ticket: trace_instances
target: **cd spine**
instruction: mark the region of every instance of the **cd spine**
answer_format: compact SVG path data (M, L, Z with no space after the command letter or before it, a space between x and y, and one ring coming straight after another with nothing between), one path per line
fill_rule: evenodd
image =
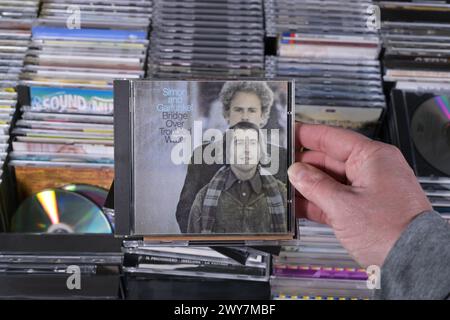
M288 168L295 162L295 80L288 81L288 111L287 109L288 117L288 151ZM290 218L288 228L293 234L294 238L296 238L299 236L297 230L295 222L295 190L292 185L288 181L287 185L287 189L289 197L288 200L288 213Z
M131 109L130 100L131 82L127 80L116 80L114 84L114 135L115 147L114 151L115 165L115 174L114 193L115 195L114 206L116 218L116 225L115 234L123 236L130 235L131 228L132 196L131 192L132 188L131 173L131 138L129 134L131 131Z

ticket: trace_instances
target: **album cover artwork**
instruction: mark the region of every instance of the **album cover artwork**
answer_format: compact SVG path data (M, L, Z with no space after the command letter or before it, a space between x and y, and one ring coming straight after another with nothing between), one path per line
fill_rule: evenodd
M292 238L293 223L291 195L292 191L288 183L287 170L293 159L291 146L293 125L292 102L293 83L286 81L180 81L126 80L115 82L116 210L123 227L118 227L119 233L143 236L184 236L190 238L225 237L251 237Z

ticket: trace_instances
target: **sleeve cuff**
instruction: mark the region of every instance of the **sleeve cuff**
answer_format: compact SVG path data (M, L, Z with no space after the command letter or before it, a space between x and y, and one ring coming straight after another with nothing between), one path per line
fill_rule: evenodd
M416 217L406 228L389 253L381 270L381 289L376 291L375 298L380 299L448 299L450 292L450 225L435 211L423 213Z

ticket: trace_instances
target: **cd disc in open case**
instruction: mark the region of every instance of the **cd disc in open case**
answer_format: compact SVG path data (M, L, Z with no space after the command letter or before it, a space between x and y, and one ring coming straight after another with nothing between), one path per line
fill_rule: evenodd
M87 198L93 202L98 206L100 207L100 208L104 206L107 197L108 191L104 189L97 186L90 185L84 184L69 184L62 187L63 190L74 192L79 194Z
M12 221L12 232L37 233L77 233L81 234L88 233L112 233L112 229L107 218L98 206L83 196L76 193L63 190L53 189L49 189L40 192L26 199L22 204L14 215Z
M393 143L398 146L411 166L414 170L417 176L430 181L427 183L441 183L440 177L447 180L450 173L450 155L449 151L450 147L450 96L443 94L440 95L432 92L414 92L398 90L392 90L392 99L394 107L391 111L395 117L390 124L394 139ZM442 191L442 186L437 188Z
M447 175L450 175L450 104L447 96L436 96L426 101L418 107L413 116L411 121L412 139L417 149L428 162Z
M292 109L294 89L292 81L177 81L121 80L115 82L114 92L115 114L115 187L116 233L122 235L132 235L155 239L200 240L271 240L292 239L294 231L292 192L287 176L287 169L293 160L293 124Z

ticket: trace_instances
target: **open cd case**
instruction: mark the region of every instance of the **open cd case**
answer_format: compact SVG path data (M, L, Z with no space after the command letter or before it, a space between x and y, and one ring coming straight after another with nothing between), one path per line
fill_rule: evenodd
M392 94L393 110L392 121L395 125L391 126L393 141L400 148L418 177L439 178L448 178L450 173L450 94L435 93L431 92L410 92L398 90L393 90Z
M434 209L449 221L450 201L450 94L443 92L406 91L395 89L391 94L393 106L389 124L393 143L398 146L413 169L422 187Z
M186 241L190 243L256 243L262 241L279 241L293 239L296 234L293 193L287 177L287 169L293 161L293 141L294 119L292 113L294 94L294 82L285 80L211 81L116 80L114 84L115 196L116 235L137 238L154 243Z

